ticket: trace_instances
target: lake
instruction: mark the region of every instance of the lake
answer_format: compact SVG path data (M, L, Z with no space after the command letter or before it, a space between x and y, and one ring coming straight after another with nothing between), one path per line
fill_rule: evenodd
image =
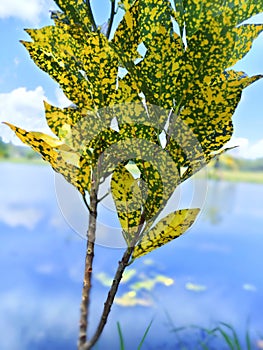
M220 321L229 323L236 329L241 338L245 341L245 331L249 328L254 342L263 337L263 204L263 185L244 183L229 183L222 181L209 181L205 205L198 220L185 235L148 255L139 259L132 264L119 291L103 336L96 349L120 349L116 322L120 322L127 350L136 349L149 323L154 320L142 349L175 349L180 339L180 332L173 331L178 327L194 325L212 328ZM53 171L47 166L0 163L0 240L0 350L66 350L76 349L83 266L85 253L85 240L72 229L74 223L69 226L61 212L56 195ZM96 245L91 314L91 332L96 326L107 291L107 287L124 249ZM189 337L194 332L189 330ZM83 213L83 207L78 210Z

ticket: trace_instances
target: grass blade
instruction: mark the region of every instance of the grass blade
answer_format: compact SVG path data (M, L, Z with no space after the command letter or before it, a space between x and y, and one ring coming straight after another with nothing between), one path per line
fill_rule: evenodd
M124 340L120 324L121 323L117 322L118 334L119 334L120 344L120 350L125 350L124 341Z
M149 331L153 322L153 321L152 319L146 330L140 343L137 350L140 350L142 346Z
M238 337L236 332L232 326L226 323L222 322L221 323L222 325L229 329L232 333L233 337L233 341L236 347L236 350L242 350L241 347Z
M230 337L223 329L219 327L218 330L225 340L231 350L236 350Z
M251 344L251 340L249 332L249 330L247 330L246 333L246 342L247 350L252 350Z

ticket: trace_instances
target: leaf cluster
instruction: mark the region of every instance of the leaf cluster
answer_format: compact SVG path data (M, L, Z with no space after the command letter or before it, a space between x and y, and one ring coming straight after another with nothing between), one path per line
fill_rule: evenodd
M55 25L26 30L32 40L22 42L38 67L50 75L60 86L72 105L66 108L59 108L44 102L46 121L54 136L24 130L9 124L21 140L30 146L51 164L52 168L64 176L83 196L90 191L92 182L98 187L106 177L111 176L111 190L124 236L128 246L134 246L133 259L137 258L181 235L192 225L200 209L181 209L171 213L156 223L158 217L177 186L198 171L211 160L225 151L224 146L231 138L233 131L232 116L240 100L243 89L262 77L260 75L249 77L243 72L236 71L230 68L248 53L254 39L263 31L263 25L241 23L263 10L262 0L218 0L214 1L188 0L153 0L120 1L119 5L126 10L111 40L106 37L96 25L90 11L89 1L79 0L55 0L61 11L51 14ZM133 166L137 169L137 176L131 171Z

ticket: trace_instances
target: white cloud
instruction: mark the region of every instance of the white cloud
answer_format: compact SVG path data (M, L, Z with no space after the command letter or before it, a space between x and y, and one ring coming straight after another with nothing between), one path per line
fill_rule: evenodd
M72 103L65 95L62 89L58 87L55 91L55 95L57 100L57 106L61 108L64 108L70 106Z
M43 216L42 212L40 210L32 208L17 208L10 206L1 205L0 208L0 221L11 227L23 226L24 227L31 230L35 229L36 226L39 222Z
M43 89L40 85L34 90L28 90L24 87L17 88L9 93L4 93L0 94L0 121L4 121L9 122L24 129L29 130L34 130L46 132L50 133L45 121L44 112L43 100L48 100ZM21 144L17 137L14 136L14 132L9 129L6 125L0 125L0 135L4 141L11 141L16 144Z
M48 10L55 7L53 1L49 0L8 0L6 1L0 1L0 18L11 18L9 17L17 18L21 20L28 21L35 24L39 22L40 16L43 12L48 14Z
M251 143L248 139L244 138L240 138L234 137L228 142L229 143L225 146L230 147L235 146L239 146L239 147L231 151L232 155L235 156L245 158L254 159L259 158L263 158L263 139L261 139L254 143Z
M246 154L245 155L246 158L263 158L263 139L260 140L254 144L251 145L248 149Z

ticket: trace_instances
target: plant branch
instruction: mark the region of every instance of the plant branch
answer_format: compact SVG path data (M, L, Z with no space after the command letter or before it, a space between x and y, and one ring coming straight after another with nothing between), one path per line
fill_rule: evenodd
M126 267L127 267L131 256L134 249L133 247L128 247L124 253L122 258L119 262L118 268L114 277L110 290L109 290L107 298L104 304L104 307L102 315L98 326L96 331L90 341L85 344L83 348L83 350L90 350L94 345L97 341L102 333L105 326L107 322L108 317L116 294L124 271Z
M91 212L90 206L89 205L86 199L85 193L83 196L83 201L89 212Z
M90 197L90 202L89 209L90 213L89 220L89 225L87 235L87 243L85 264L84 279L83 281L82 298L80 310L80 321L79 336L78 349L82 350L87 340L88 317L90 302L91 281L94 253L94 249L96 229L97 212L98 200L98 187L97 182L93 180L91 184Z
M106 36L109 39L112 27L115 14L115 2L116 2L115 0L111 0L111 11L109 20L108 25Z
M87 10L87 14L92 26L93 31L96 31L97 29L97 27L93 14L90 3L90 0L86 0Z
M106 300L104 306L101 318L98 326L92 338L84 345L83 350L89 350L93 347L100 337L107 322L108 317L115 297L125 269L130 265L130 259L134 250L136 244L140 236L145 220L145 213L143 213L141 217L140 226L139 224L138 230L135 236L132 241L131 245L125 251L122 258L119 262L118 267L116 272Z
M110 191L108 191L108 192L99 199L98 198L98 203L99 203L104 199L110 194Z

